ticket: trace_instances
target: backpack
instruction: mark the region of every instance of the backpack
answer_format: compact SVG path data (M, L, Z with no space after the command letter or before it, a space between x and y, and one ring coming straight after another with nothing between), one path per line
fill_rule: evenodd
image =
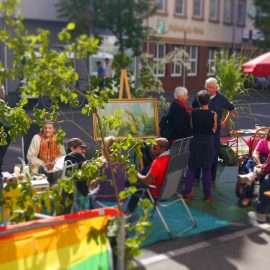
M220 145L219 150L219 156L223 161L225 166L233 166L237 165L237 157L235 153L231 147L227 145Z
M161 118L160 123L159 121L160 136L165 138L170 139L171 135L171 129L169 125L169 118L168 113L164 115Z

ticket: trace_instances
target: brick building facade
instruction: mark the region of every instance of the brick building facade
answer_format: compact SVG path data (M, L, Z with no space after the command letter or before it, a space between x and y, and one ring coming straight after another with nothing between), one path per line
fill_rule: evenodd
M176 47L183 49L188 53L190 69L185 71L183 66L174 64L174 62L168 63L156 69L156 75L162 80L164 87L167 91L171 91L177 86L184 85L190 90L199 90L203 88L205 79L213 74L213 62L216 52L223 49L238 50L242 48L243 44L243 35L247 18L247 5L252 4L252 0L156 0L158 7L157 13L147 21L147 24L156 31L155 37L158 41L149 41L146 47L146 51L154 56L155 61L158 63L162 58Z

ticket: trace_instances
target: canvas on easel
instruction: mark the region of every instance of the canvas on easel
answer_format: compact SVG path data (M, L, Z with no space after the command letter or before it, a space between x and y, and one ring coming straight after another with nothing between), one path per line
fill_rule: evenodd
M158 115L158 103L156 99L150 98L132 98L130 88L128 81L128 75L126 70L121 70L120 83L119 98L114 100L110 100L107 104L104 105L104 108L98 110L98 114L100 117L100 119L106 119L113 116L117 120L119 124L117 127L112 127L108 121L102 121L102 130L104 136L108 136L112 135L118 138L124 138L130 135L139 138L153 138L159 136ZM94 115L93 120L93 136L95 140L100 140L100 133L97 124L97 119Z

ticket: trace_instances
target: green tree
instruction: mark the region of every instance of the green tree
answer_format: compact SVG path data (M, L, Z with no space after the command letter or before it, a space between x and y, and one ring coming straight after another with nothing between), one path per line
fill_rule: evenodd
M255 22L255 27L259 29L262 33L265 39L257 41L258 46L259 46L264 49L269 49L270 45L270 1L266 0L255 0L254 4L255 4L256 9Z
M83 59L96 52L99 44L99 40L84 34L73 37L73 33L76 29L76 24L70 22L58 35L58 40L63 46L63 51L53 50L50 45L50 32L39 28L35 33L29 34L24 27L23 20L18 13L17 8L18 0L3 0L0 4L0 12L6 27L0 30L0 43L7 47L13 57L8 69L0 62L0 80L24 78L25 83L21 90L21 98L15 107L11 108L4 102L0 101L0 121L9 125L9 135L14 139L26 133L32 121L40 123L49 118L54 120L58 119L61 104L63 103L73 107L78 105L78 98L80 91L75 87L78 80L78 75L75 69L70 54L74 55L76 60ZM10 209L10 219L6 222L20 222L33 219L37 204L40 209L45 205L49 212L54 204L55 214L61 214L63 209L61 194L63 190L68 193L74 193L74 181L83 180L90 182L99 177L101 164L99 156L95 156L84 164L81 169L75 170L71 176L59 180L57 184L44 193L36 193L32 188L30 175L26 173L19 182L15 181L6 184L5 191L18 189L18 197L15 203L3 198L0 192L0 198L1 210L4 206ZM126 164L128 177L131 183L137 180L136 176L137 172L135 166L131 164L128 155L124 153L133 145L140 146L142 142L131 137L129 137L113 145L112 155L107 158L109 167L112 161L118 161ZM90 87L85 91L86 105L81 109L81 113L89 116L96 112L98 119L98 126L102 136L102 123L97 112L111 97L111 89L98 89L94 92ZM145 229L149 226L146 215L146 209L150 201L143 201L144 209L141 222L137 223L133 231L135 232L126 244L131 256L137 254L140 248L140 244L145 235ZM34 111L33 116L30 117L24 108L28 101L28 95L39 98L45 96L49 98L52 104L50 108ZM116 194L119 209L121 210L120 200L137 190L133 188L120 195ZM5 143L6 131L0 128L0 143ZM113 171L112 176L112 183L115 188L117 179ZM104 145L104 135L101 141ZM63 138L63 131L59 133Z
M89 34L90 32L91 27L93 24L92 19L93 21L93 15L94 15L92 7L92 0L59 0L56 4L57 11L60 17L67 19L67 21L71 21L76 23L77 27L76 34Z
M89 26L111 31L117 38L117 44L121 53L122 53L127 49L131 49L135 55L139 55L142 49L142 43L148 34L149 29L145 24L145 20L155 12L156 8L152 1L146 0L87 0L80 1L72 0L59 0L59 3L57 4L59 15L63 17L64 16L73 21L80 27L80 32L89 31ZM86 20L82 22L83 18Z
M234 100L238 95L242 94L246 94L246 90L244 86L244 83L246 79L246 75L242 73L241 67L245 59L242 55L230 54L226 51L222 51L216 56L215 60L214 71L219 84L221 90L224 95L230 100Z

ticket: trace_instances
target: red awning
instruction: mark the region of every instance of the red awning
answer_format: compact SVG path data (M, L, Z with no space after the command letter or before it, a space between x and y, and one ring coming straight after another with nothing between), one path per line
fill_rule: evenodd
M261 77L270 76L270 52L268 52L255 58L242 65L242 69L244 73L249 73L255 75L253 76Z

